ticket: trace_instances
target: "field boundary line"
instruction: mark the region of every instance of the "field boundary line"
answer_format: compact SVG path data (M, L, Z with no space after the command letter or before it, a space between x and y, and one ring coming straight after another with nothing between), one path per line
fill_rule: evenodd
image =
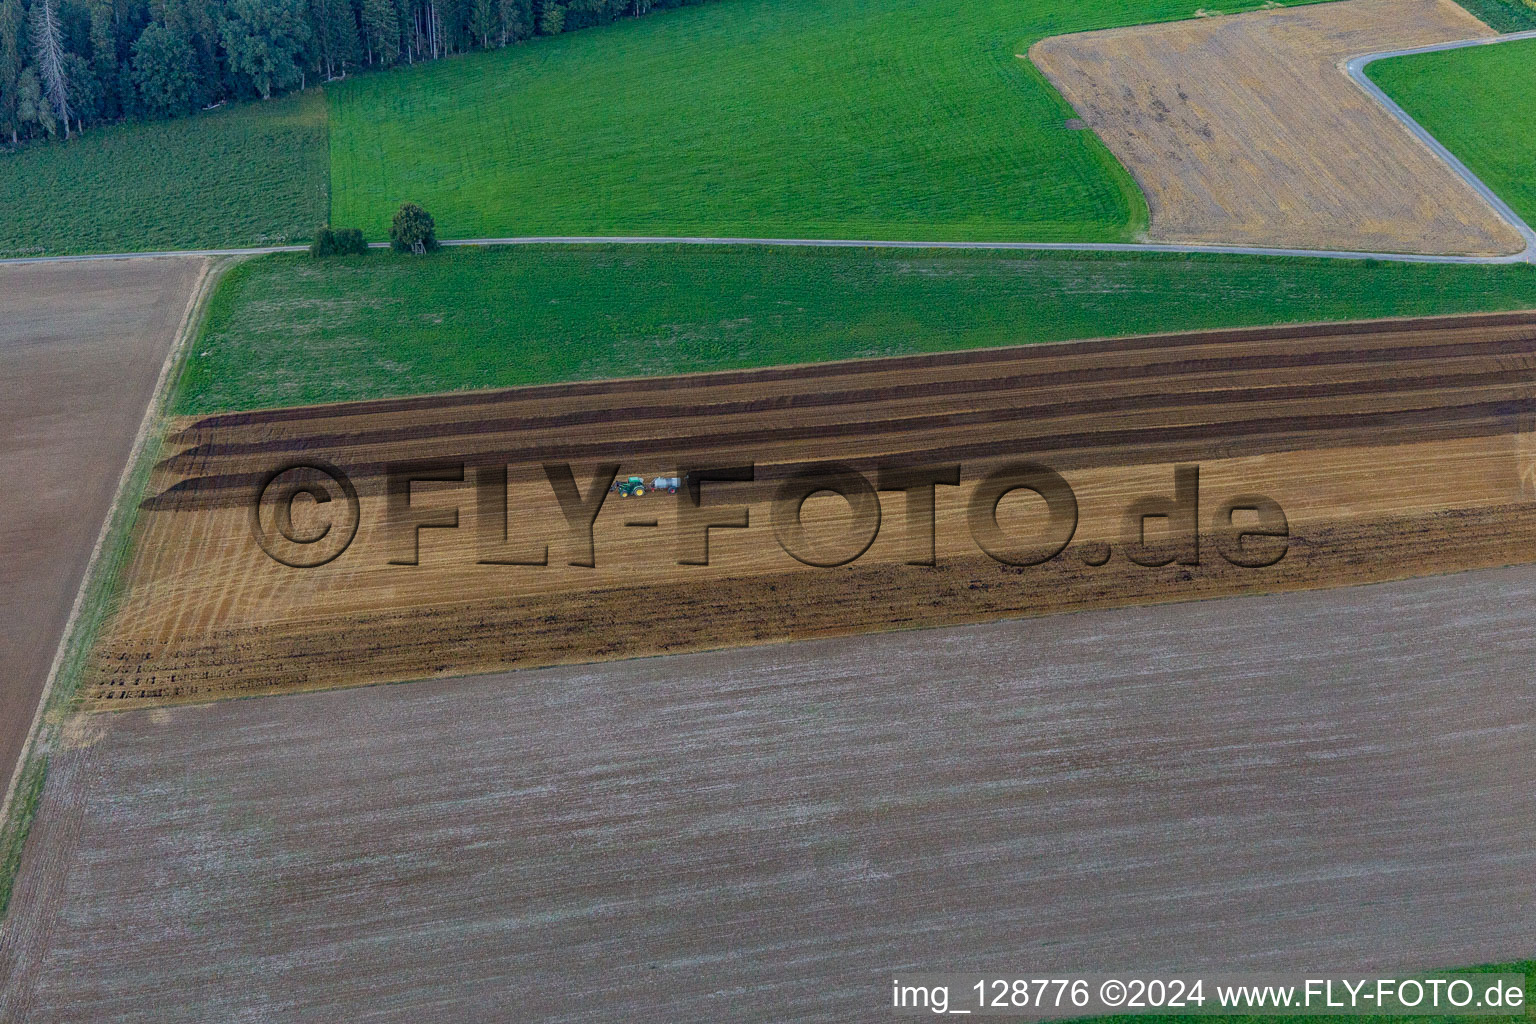
M1527 262L1536 263L1536 232L1493 190L1431 133L1409 114L1379 86L1366 75L1365 69L1375 62L1386 59L1536 39L1536 29L1519 32L1366 54L1349 59L1344 66L1349 76L1466 182L1504 219L1526 240L1526 249L1516 257Z
M172 368L178 366L215 286L229 265L208 259L199 272L186 307L161 368L128 456L118 478L115 495L104 517L63 629L24 744L12 772L0 810L0 827L7 825L12 805L26 766L36 752L46 713L58 679L75 636L76 628L113 526L117 519L135 470L147 450L150 436L159 420L166 399Z
M602 244L639 245L742 245L795 247L984 250L1056 252L1180 254L1191 255L1268 256L1447 264L1505 264L1527 262L1527 253L1499 256L1479 256L1448 254L1424 254L1224 245L1190 245L1171 243L1092 243L1046 242L887 240L665 236L526 236L442 241L443 246L573 245Z
M441 240L444 247L492 247L530 245L584 246L593 245L756 246L822 248L926 249L1196 255L1254 256L1375 261L1429 264L1497 265L1536 262L1536 244L1517 254L1494 256L1377 252L1348 250L1296 249L1259 246L1191 245L1168 243L1119 243L789 238L730 236L576 236L550 235L495 237ZM308 251L308 245L288 245L263 247L104 253L0 259L0 265L182 257L234 257ZM374 242L369 249L388 249L390 243Z

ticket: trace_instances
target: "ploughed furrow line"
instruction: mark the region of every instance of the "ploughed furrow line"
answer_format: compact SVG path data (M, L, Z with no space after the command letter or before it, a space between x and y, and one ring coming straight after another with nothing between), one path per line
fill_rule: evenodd
M496 404L487 405L481 418L398 425L369 416L346 431L300 432L301 420L282 430L230 430L197 423L179 432L178 441L192 446L162 463L166 469L201 472L206 461L228 457L502 434L610 427L616 436L626 436L642 425L684 419L696 424L710 419L787 413L844 415L848 409L894 403L906 407L944 404L951 397L966 397L975 405L1030 401L1041 415L1068 415L1074 410L1099 410L1103 401L1113 401L1116 408L1145 408L1176 395L1187 395L1186 402L1252 401L1294 399L1385 390L1393 386L1433 388L1462 386L1472 375L1450 372L1464 364L1474 368L1503 362L1496 357L1526 357L1532 352L1536 333L1472 343L1377 350L1252 355L1246 358L1193 360L1128 368L1110 366L924 382L821 393L811 392L686 404L623 405L515 416L494 415ZM1508 377L1507 365L1484 371L1489 379ZM1414 376L1415 364L1436 370ZM1321 380L1311 385L1289 383L1304 378Z
M1524 369L1536 344L1529 338L1495 344L1482 359L1433 360L1434 373L1414 363L1397 375L1283 385L1173 387L1160 381L1152 389L1080 398L1072 387L986 395L985 400L962 403L946 397L919 403L888 401L847 404L824 416L744 414L698 419L680 416L658 421L642 434L637 424L568 424L540 429L503 423L486 430L443 431L430 423L353 435L291 436L264 442L207 443L169 458L160 468L183 477L150 501L156 507L184 500L235 501L286 459L315 458L341 465L360 482L375 486L389 462L425 458L459 458L471 463L535 464L556 460L745 458L755 462L767 453L753 451L804 442L837 443L843 460L896 456L914 459L945 453L977 456L1013 450L1057 457L1066 465L1112 464L1117 447L1218 441L1229 454L1241 440L1253 454L1276 449L1277 439L1304 431L1324 446L1358 443L1361 431L1388 431L1395 440L1413 440L1420 425L1464 425L1466 437L1485 434L1487 418L1518 417L1531 411L1533 375ZM959 435L981 431L986 438L956 445ZM924 439L934 431L944 432L944 441ZM1421 437L1456 436L1443 429ZM913 414L924 407L944 410Z
M1437 332L1421 326L1384 334L1269 337L1191 347L1162 338L1157 360L1142 352L1082 353L1074 346L1035 346L987 351L991 360L928 366L929 357L906 357L907 366L892 367L893 360L868 360L828 366L858 376L857 387L826 388L830 372L818 379L818 388L775 386L771 370L744 371L723 384L716 373L628 382L662 392L643 402L632 393L575 394L580 385L552 386L501 392L443 395L391 403L367 402L258 413L218 415L191 421L171 439L190 446L211 439L263 438L318 434L315 423L337 421L330 433L359 433L374 423L401 425L421 417L400 417L399 412L428 410L433 423L450 430L453 423L479 423L508 418L509 407L524 417L558 415L646 419L707 414L717 405L726 413L783 410L833 404L1016 387L1020 388L1131 382L1146 378L1170 381L1225 372L1251 373L1266 369L1318 368L1343 364L1395 363L1413 359L1443 360L1465 355L1490 355L1499 350L1523 352L1536 325L1491 325Z
M91 659L84 690L102 708L497 670L1140 602L1347 584L1506 564L1536 558L1536 314L1228 332L461 395L211 417L176 424L177 452L154 470L120 600ZM959 465L959 475L933 488L927 521L919 492L874 492L874 520L855 515L856 503L823 493L797 505L777 500L795 470L824 460L846 464L872 480L889 465ZM288 500L288 537L343 538L335 557L301 568L269 547L285 519L255 499L275 471L301 463L328 463L349 478L359 500ZM752 481L705 483L697 507L688 492L592 498L595 467L611 463L646 482L686 466L756 466ZM1022 460L1049 466L1072 491L1076 511L1063 535L1037 494L1020 489L999 500L986 481ZM465 464L461 480L422 481L389 499L384 484L390 467L423 460ZM544 467L565 462L589 512L578 516Z
M1317 417L1338 416L1339 443L1353 443L1349 431L1395 426L1360 416L1389 408L1367 398L1397 396L1405 430L1419 422L1431 393L1447 401L1447 422L1477 422L1468 399L1507 403L1492 414L1522 415L1533 374L1536 328L1504 316L1486 318L1492 327L1453 327L1450 341L1434 320L1391 331L1319 333L1316 329L1246 341L1214 357L1189 358L1191 350L1233 347L1228 337L1191 346L1166 337L1141 364L1098 365L1071 347L1011 350L1008 360L992 359L979 377L970 363L944 364L965 374L933 378L924 356L904 375L887 366L861 388L769 394L747 383L712 388L707 402L692 400L699 383L718 374L662 379L672 394L643 404L621 394L597 408L584 401L572 409L549 389L537 412L506 416L504 393L478 396L478 404L465 404L465 396L438 396L456 409L454 417L427 415L432 408L413 399L414 416L371 411L378 403L322 408L315 420L208 417L194 422L175 434L188 448L162 462L161 470L182 478L154 500L159 503L248 489L284 458L303 455L344 464L362 480L375 480L386 462L415 457L492 457L516 464L551 460L717 454L743 446L837 439L847 457L922 456L937 450L914 439L925 430L999 427L995 441L1059 454L1064 446L1081 450L1072 464L1098 464L1095 448L1123 443L1121 433L1064 429L1075 418L1113 418L1122 430L1173 431L1144 439L1151 444L1196 440L1190 429L1203 423L1213 439L1253 438L1258 452L1265 433L1327 430ZM348 430L327 429L342 408L363 409L346 419ZM1352 338L1376 343L1363 351L1346 347ZM972 442L960 450L982 453Z
M1181 424L1132 425L1109 429L1046 433L1022 429L1012 433L997 428L1042 426L1031 408L854 423L753 429L698 435L659 436L622 442L550 442L478 452L450 442L400 450L389 461L361 461L335 450L296 449L294 459L317 458L339 464L363 493L379 494L390 466L409 460L462 460L467 466L608 460L645 460L668 469L680 462L707 465L756 464L760 481L782 478L802 463L834 458L833 442L837 461L863 468L871 459L915 463L989 458L1017 453L1065 469L1143 462L1153 453L1175 460L1200 458L1219 443L1223 456L1254 455L1296 448L1304 436L1307 447L1338 447L1367 441L1402 443L1514 432L1522 417L1536 415L1536 400L1528 387L1502 384L1493 400L1452 405L1437 402L1358 412L1333 411L1242 419L1207 419ZM246 506L273 469L265 469L183 479L144 503L146 509ZM952 444L952 437L979 432L985 439ZM816 442L798 453L784 450L796 442Z

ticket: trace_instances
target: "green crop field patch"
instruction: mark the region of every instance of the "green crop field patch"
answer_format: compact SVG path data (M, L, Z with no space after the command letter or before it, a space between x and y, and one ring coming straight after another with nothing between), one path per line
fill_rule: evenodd
M441 61L389 76L365 76L331 88L333 220L380 233L401 201L419 201L437 216L445 237L614 234L1012 240L1130 241L1147 225L1147 207L1133 181L1093 133L1066 127L1074 112L1023 55L1034 40L1054 34L1195 16L1188 0L990 0L936 4L907 0L725 0L499 51ZM1243 0L1228 11L1261 7L1259 0Z
M446 249L429 257L377 253L321 261L287 254L256 259L232 270L213 299L205 328L189 357L174 411L191 414L472 389L775 365L1200 328L1536 307L1536 266L1463 266L1280 258L829 248L600 245Z
M1380 60L1368 66L1367 75L1450 150L1529 224L1536 224L1536 38Z
M0 221L0 256L32 256L82 253L272 245L305 240L327 216L326 103L318 89L262 103L240 104L175 120L92 128L71 141L36 144L0 158L0 191L6 210Z

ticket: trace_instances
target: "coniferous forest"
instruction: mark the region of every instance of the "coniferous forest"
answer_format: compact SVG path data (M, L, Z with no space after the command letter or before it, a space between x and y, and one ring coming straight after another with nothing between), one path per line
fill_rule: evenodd
M229 100L265 98L367 69L413 64L471 50L502 47L536 36L567 32L702 0L0 0L0 148L44 137L68 137L96 125L126 119L161 119L181 116Z

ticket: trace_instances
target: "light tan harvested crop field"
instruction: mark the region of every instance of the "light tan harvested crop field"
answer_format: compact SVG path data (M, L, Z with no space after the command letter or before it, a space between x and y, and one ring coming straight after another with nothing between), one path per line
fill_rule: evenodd
M1536 403L1536 312L1439 319L1205 333L423 398L217 416L179 424L144 507L122 603L97 648L85 691L102 708L604 659L1109 605L1354 583L1533 560L1536 538L1528 428ZM936 567L914 565L903 493L883 492L879 535L861 559L835 568L807 568L778 547L767 503L790 467L829 458L872 474L876 462L962 465L962 486L936 488ZM647 478L678 467L757 463L757 484L705 484L704 503L751 504L751 527L711 531L708 566L680 565L674 519L681 497L608 498L595 522L595 568L567 565L577 552L539 465L569 461L583 489L594 465L608 460ZM251 509L264 473L317 458L344 470L360 493L360 529L346 553L321 568L293 569L269 559L252 539ZM1074 487L1082 519L1069 547L1046 564L1021 568L992 560L974 542L965 507L979 479L997 464L1022 458L1052 466ZM383 529L386 462L452 456L485 466L511 466L505 545L498 511L483 516L470 483L416 484L413 509L459 510L459 528L421 530L419 566L395 565L402 539ZM1126 559L1125 511L1138 496L1173 495L1175 464L1200 466L1200 564L1145 568ZM1283 558L1268 568L1237 568L1219 554L1214 524L1222 501L1257 491L1283 506L1292 536ZM806 503L815 552L842 550L848 506L825 494ZM1022 491L1002 501L997 518L1010 537L1032 537L1044 526L1043 503ZM548 544L549 566L482 564L481 523L493 531L498 558L531 556ZM341 508L300 504L294 514L299 533L316 528L311 515Z
M315 1022L536 1021L545 1024L888 1022L891 972L952 971L1413 971L1529 956L1536 905L1536 689L1529 685L1536 569L1525 566L1361 588L1170 605L415 684L80 717L70 743L56 753L0 944L0 1019L19 1022Z
M0 266L0 505L0 758L0 793L4 792L23 745L83 575L173 339L206 260L167 259Z
M1525 242L1468 185L1346 75L1343 61L1368 53L1495 34L1452 0L1345 0L1331 3L1047 38L1032 46L1029 56L1137 179L1150 203L1152 241L1422 253L1508 254L1522 251Z

